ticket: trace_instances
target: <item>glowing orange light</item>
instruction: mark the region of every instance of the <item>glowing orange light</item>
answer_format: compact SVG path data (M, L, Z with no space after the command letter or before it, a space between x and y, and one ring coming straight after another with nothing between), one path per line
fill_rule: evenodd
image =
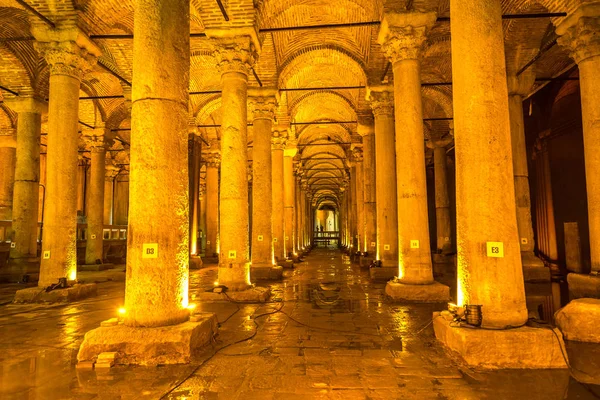
M121 315L125 315L126 313L126 309L124 307L120 307L118 310L118 313Z
M188 305L187 308L189 310L194 310L196 308L196 304L192 303Z
M219 282L218 281L214 281L214 286L218 286L219 284Z

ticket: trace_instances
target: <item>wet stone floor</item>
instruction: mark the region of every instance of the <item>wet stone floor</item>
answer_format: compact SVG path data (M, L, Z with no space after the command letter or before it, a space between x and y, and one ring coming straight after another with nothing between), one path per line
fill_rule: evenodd
M357 266L335 249L316 249L294 268L285 270L283 281L270 283L274 295L268 304L235 304L228 301L198 304L198 310L215 312L221 325L217 339L193 364L155 367L115 366L107 372L76 370L76 353L85 333L116 314L123 301L124 286L122 269L103 273L83 275L82 280L99 281L97 297L69 305L12 305L9 300L17 285L0 285L0 399L344 399L595 399L594 389L580 384L572 378L567 370L535 370L486 372L469 369L448 353L436 342L430 322L433 311L443 309L446 305L419 305L393 304L383 297L384 283L371 283L368 278L368 270ZM210 289L217 277L215 265L191 272L190 287L191 303L197 293Z

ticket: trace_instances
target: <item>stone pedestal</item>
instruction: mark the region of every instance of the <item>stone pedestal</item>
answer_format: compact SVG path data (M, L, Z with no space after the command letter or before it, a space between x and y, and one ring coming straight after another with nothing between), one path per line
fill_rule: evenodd
M225 293L207 292L202 292L197 294L195 300L203 302L208 302L223 301L245 303L264 303L270 298L271 294L270 288L256 287L250 287L249 289L238 291L226 291Z
M535 369L568 368L561 351L561 346L564 350L564 343L560 335L556 336L551 329L526 327L506 330L492 330L464 327L455 327L456 323L447 320L438 313L434 313L433 325L436 338L451 350L459 355L469 366L485 369Z
M400 281L390 281L386 284L385 293L393 300L399 302L435 303L447 303L450 299L449 287L440 283L434 281L433 283L421 285L410 284L404 284Z
M600 299L600 275L570 273L567 275L567 279L570 299L586 298L593 298Z
M148 328L131 327L121 324L113 326L100 327L89 332L85 336L77 356L78 361L95 361L100 353L109 352L116 352L115 364L134 364L148 366L189 363L200 353L203 347L210 344L217 332L217 317L213 314L201 314L191 317L197 321L190 321L171 326Z
M45 288L35 287L18 290L15 294L14 303L68 303L78 301L90 297L97 296L97 285L95 284L76 284L70 287L62 289L56 289L46 293Z
M282 266L275 266L267 264L263 265L258 265L252 264L250 271L251 281L262 280L282 280L283 268Z
M397 277L398 271L398 267L393 267L384 266L371 268L369 270L370 279L374 281L379 281L383 280L387 281L393 278Z
M598 323L600 320L600 299L584 298L573 300L566 306L557 311L555 315L555 323L562 333L565 340L595 343L600 343L600 331Z

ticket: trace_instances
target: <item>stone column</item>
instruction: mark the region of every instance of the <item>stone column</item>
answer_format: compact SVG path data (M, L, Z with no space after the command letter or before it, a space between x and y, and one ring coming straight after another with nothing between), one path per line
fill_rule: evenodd
M363 191L364 193L363 160L363 150L357 147L353 151L354 172L356 181L355 191L356 195L355 197L356 201L356 224L357 246L356 251L361 253L366 251L364 237L365 228L364 211L364 198Z
M285 218L284 227L285 231L284 244L286 257L293 258L294 248L294 213L295 209L294 204L295 200L294 196L295 188L294 166L293 159L296 154L297 149L293 145L288 142L286 149L284 151L283 173L284 179L284 210Z
M382 261L383 266L398 266L398 231L396 177L396 170L390 167L396 164L394 115L394 104L392 88L385 85L385 87L371 87L368 91L368 95L375 118L374 124L375 134L375 154L376 170L381 172L376 174L376 186L377 236L377 259Z
M364 208L364 223L365 229L364 233L365 249L373 258L376 254L377 232L376 186L376 172L375 139L373 122L373 118L368 118L359 123L358 128L358 133L363 137L363 154Z
M504 328L510 326L522 326L527 320L527 313L517 225L512 158L504 47L500 0L489 0L485 2L453 0L451 8L452 56L456 165L458 278L458 304L482 305L483 326L489 328Z
M598 73L600 66L600 2L595 2L581 5L566 18L556 29L556 33L560 35L559 44L570 49L571 56L579 66L583 130L586 177L591 265L592 274L600 274L600 131L600 77ZM596 297L600 297L600 293L596 293ZM596 288L600 285L596 283Z
M387 13L383 19L378 41L392 64L394 77L395 121L397 134L395 158L397 186L399 278L403 284L428 284L433 282L433 277L430 245L426 182L421 87L420 66L421 50L426 39L427 32L436 21L436 13L407 12L409 13Z
M444 254L448 254L452 252L451 230L450 205L447 175L447 161L446 146L452 142L452 138L432 138L428 141L427 146L433 149L435 189L436 227L436 246L438 253Z
M533 232L527 154L522 101L524 96L528 94L535 80L535 76L530 69L519 76L508 76L509 110L512 152L517 220L523 268L526 282L528 277L535 278L530 272L535 268L545 268L543 262L533 254L535 245ZM542 273L546 272L549 281L549 270L543 269Z
M9 103L10 108L18 113L17 132L17 147L15 179L13 198L12 229L14 233L15 248L11 248L10 258L36 257L37 252L39 193L40 167L40 146L41 118L43 113L47 113L47 104L36 98L25 98L23 99L16 99Z
M48 127L46 169L46 190L42 247L42 256L38 286L45 287L58 282L59 278L66 278L70 281L76 281L77 271L76 238L77 230L77 194L79 94L81 80L84 74L96 61L101 52L87 37L76 28L53 30L45 26L34 25L31 30L37 41L35 45L39 53L43 55L50 67Z
M273 238L275 259L281 262L286 258L284 241L285 235L284 223L285 219L284 206L284 180L283 176L284 166L284 150L287 140L287 130L278 128L272 132L273 134L271 142L272 146L272 186L273 200L272 204L273 210L272 214L273 218Z
M201 184L200 189L199 195L200 213L199 228L201 232L201 237L200 239L201 247L198 251L205 256L209 253L206 252L206 245L207 223L207 210L206 203L207 195L206 184Z
M114 181L120 170L119 168L110 164L105 166L104 189L104 214L103 221L105 225L113 225L114 221Z
M271 267L275 264L273 241L273 205L271 145L272 123L276 101L276 90L260 90L250 90L248 103L253 122L253 164L252 219L253 223L252 234L252 267Z
M244 290L250 287L249 232L247 153L247 93L248 75L255 60L255 44L250 36L214 38L215 48L214 52L221 75L223 115L221 125L221 157L219 232L220 234L219 283L226 286L232 291Z
M188 158L189 184L189 226L190 236L189 240L190 250L190 255L199 256L200 253L198 247L199 198L200 182L201 143L196 133L197 128L194 125L190 130L188 141Z
M212 151L205 156L206 164L206 193L205 197L206 207L206 257L217 257L219 253L219 177L220 155L219 151ZM211 148L219 143L212 142Z
M103 242L104 208L105 169L106 147L109 140L107 136L108 132L103 128L98 128L94 130L84 131L84 137L91 152L91 168L88 189L86 250L85 265L101 264L103 261Z
M6 134L1 134L0 139L0 220L5 220L9 221L13 219L13 195L15 180L16 154L16 138L12 129ZM7 240L13 236L12 232L13 228L4 230L4 235L0 235L0 241Z

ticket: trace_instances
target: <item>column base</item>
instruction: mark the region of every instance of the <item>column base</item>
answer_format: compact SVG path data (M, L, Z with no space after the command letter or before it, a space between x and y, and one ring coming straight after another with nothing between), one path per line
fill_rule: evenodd
M294 261L292 260L287 259L280 263L278 264L284 268L294 268Z
M209 256L203 258L203 263L206 264L218 264L219 262L219 257L217 256Z
M565 340L592 343L600 343L600 332L598 329L598 321L600 321L600 299L582 298L572 301L564 307L557 311L555 315L555 323L564 336Z
M570 365L570 373L578 382L595 385L600 385L600 347L595 343L588 343L572 341L566 341L567 352Z
M257 280L281 280L283 272L283 266L274 266L270 264L252 264L250 270L251 281L253 282Z
M569 293L571 299L586 298L591 298L600 299L600 275L568 273L567 278Z
M199 256L190 256L189 261L189 268L192 269L200 269L203 267L204 263L203 259Z
M386 285L385 292L393 301L402 302L435 303L447 303L450 299L449 287L438 282L434 282L430 284L418 285L411 285L393 281L389 281Z
M77 268L78 271L102 271L113 268L115 264L109 263L104 263L102 264L88 264L78 265Z
M228 301L244 303L264 303L270 298L271 292L270 288L254 287L249 289L240 291L226 291L225 293L207 292L202 292L197 294L194 300L200 302L213 302Z
M90 284L76 284L70 287L62 289L56 289L46 293L45 288L34 287L18 290L15 294L14 303L68 303L80 300L97 295L97 286L94 282Z
M399 271L398 266L384 266L378 267L369 268L370 279L374 281L383 280L389 280L397 276Z
M161 364L180 364L189 363L195 355L199 354L203 346L208 345L217 333L217 320L215 314L205 313L192 316L196 321L190 321L175 325L149 328L143 327L131 327L120 324L112 326L99 327L86 333L77 356L78 361L95 361L99 354L106 352L116 352L115 363L127 365L132 364L150 366Z
M365 255L361 255L359 261L359 266L362 267L367 267L375 260L374 256L368 254L368 253Z
M432 253L432 262L438 264L445 264L454 263L454 256L450 254L436 253Z
M524 280L526 282L549 282L551 279L551 273L550 269L545 266L542 260L537 257L531 252L522 253L522 261Z
M551 329L526 327L504 330L490 330L477 328L459 327L451 326L457 323L447 320L437 312L433 314L433 325L436 338L449 349L456 353L470 366L485 369L541 369L568 368L561 352L561 345L564 350L564 343L560 335L556 336Z
M23 282L23 277L28 274L28 281L31 282L37 281L39 277L40 267L40 257L29 256L31 257L8 258L7 267L0 275L0 283L14 283Z

